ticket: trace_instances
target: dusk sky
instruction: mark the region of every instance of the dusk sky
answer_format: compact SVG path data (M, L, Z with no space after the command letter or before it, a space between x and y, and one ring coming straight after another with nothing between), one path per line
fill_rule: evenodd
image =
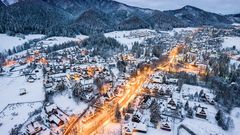
M132 6L137 6L139 7L155 9L159 10L163 11L161 10L177 9L182 7L186 5L190 5L209 11L217 13L226 14L236 13L240 13L240 0L115 0Z

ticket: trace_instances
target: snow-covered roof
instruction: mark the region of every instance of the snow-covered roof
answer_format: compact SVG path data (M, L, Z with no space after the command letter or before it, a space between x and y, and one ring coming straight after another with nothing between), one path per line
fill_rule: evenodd
M47 113L51 112L52 110L57 109L57 108L56 104L52 104L50 105L45 107Z

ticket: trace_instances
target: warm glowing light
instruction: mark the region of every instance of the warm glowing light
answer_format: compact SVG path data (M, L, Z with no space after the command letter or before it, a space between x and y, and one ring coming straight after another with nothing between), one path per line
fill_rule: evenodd
M68 124L67 128L65 130L64 135L70 134L85 135L93 134L99 128L110 122L111 120L114 116L115 109L118 103L119 107L120 105L120 110L121 110L134 100L135 97L142 92L142 85L150 79L148 79L154 72L156 70L148 67L145 67L142 71L138 71L136 76L135 77L131 77L123 87L124 89L123 95L120 97L115 98L110 102L104 102L103 106L101 108L100 112L95 112L95 116L90 118L92 119L87 119L87 122L82 123L82 121L85 121L83 117L80 117L72 122ZM184 47L183 45L178 45L169 52L168 59L167 61L160 64L157 69L163 71L179 72L183 71L193 73L199 74L201 73L205 73L203 69L197 66L186 63L182 64L181 67L178 66L179 64L176 59L181 51ZM108 88L108 87L104 85L103 87L103 91L106 92ZM89 72L93 72L93 68L88 68ZM77 133L75 133L73 129L77 129ZM85 118L88 117L87 115Z
M46 58L42 57L39 62L39 63L44 64L48 64L48 60L47 62Z
M15 66L13 65L17 64L17 62L13 60L7 60L4 64L4 66L8 67Z
M33 56L29 56L28 58L27 56L26 62L29 63L33 62L35 59Z

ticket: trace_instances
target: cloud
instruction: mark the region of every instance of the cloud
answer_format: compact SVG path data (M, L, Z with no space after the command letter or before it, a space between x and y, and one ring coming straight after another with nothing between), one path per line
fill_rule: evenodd
M186 5L191 5L200 8L204 10L213 12L217 13L226 14L236 13L240 13L240 0L115 0L129 5L136 6L146 8L156 9L161 11L165 10L178 9Z

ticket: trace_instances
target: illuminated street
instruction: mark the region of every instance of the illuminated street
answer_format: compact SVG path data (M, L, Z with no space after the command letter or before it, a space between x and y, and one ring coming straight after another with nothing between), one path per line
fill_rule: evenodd
M82 122L82 118L80 117L77 118L67 125L65 130L64 135L89 135L93 133L98 129L107 125L114 118L114 114L115 110L117 104L119 104L120 108L121 109L127 106L141 91L142 86L149 78L149 76L153 74L155 70L150 68L145 68L142 72L139 71L136 77L130 79L124 87L125 91L123 96L119 98L119 97L110 102L106 102L101 109L101 111L97 112L94 117L89 120L85 123ZM172 49L169 53L167 62L160 63L157 69L164 71L169 71L180 72L184 71L187 72L200 74L201 69L197 68L199 67L194 67L188 64L185 64L177 70L174 69L178 67L177 66L176 58L181 50L184 46L176 46L176 47Z

